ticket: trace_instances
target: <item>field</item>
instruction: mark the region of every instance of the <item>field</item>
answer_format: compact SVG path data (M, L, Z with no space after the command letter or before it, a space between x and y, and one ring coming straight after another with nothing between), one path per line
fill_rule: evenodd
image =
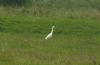
M100 65L100 51L99 53L100 45L100 0L0 0L0 65ZM51 28L54 24L55 27L53 36L51 39L45 40L45 38L47 35L51 30Z
M18 16L0 16L0 65L100 65L100 51L99 53L100 45L100 19L90 18L69 18L65 17L61 18L57 17L43 17L25 16L20 16L16 15ZM54 34L52 38L48 40L44 40L45 36L51 31L51 26L54 25L55 25Z

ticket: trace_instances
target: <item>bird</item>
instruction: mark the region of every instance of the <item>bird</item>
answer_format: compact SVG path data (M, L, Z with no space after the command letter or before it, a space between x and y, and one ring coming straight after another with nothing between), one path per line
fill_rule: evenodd
M45 40L52 38L52 37L54 30L55 26L53 24L51 32L45 37Z

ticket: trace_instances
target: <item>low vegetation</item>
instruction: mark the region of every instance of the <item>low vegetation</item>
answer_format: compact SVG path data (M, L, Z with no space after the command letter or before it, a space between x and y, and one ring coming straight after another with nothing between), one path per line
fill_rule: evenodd
M99 50L100 46L100 25L99 19L79 18L62 18L46 17L42 17L24 16L0 16L0 64L5 65L99 65L100 63L100 54ZM55 25L55 28L53 38L48 40L44 40L45 36L50 32L52 24L53 25Z

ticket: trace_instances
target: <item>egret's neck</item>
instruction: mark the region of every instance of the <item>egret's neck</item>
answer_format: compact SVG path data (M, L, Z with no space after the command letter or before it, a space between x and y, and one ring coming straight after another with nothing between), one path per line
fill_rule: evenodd
M52 26L52 31L51 32L53 33L54 26L53 28Z

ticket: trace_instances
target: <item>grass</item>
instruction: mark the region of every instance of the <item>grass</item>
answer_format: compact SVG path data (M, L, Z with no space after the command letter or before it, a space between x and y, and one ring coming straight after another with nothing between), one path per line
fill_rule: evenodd
M49 17L47 16L56 17L54 16L59 17L88 17L95 18L93 17L99 18L100 16L100 5L99 7L100 1L98 0L93 1L95 0L62 0L64 1L60 0L33 0L33 5L29 4L29 6L25 7L26 6L20 6L21 3L23 5L22 0L20 4L19 2L19 6L15 5L17 6L14 6L10 7L12 6L1 6L0 4L0 15L17 15L15 14L20 15L29 15L33 16L31 15L36 16L45 16ZM32 1L30 0L24 0L25 2L28 1ZM12 1L11 3L13 4ZM15 1L14 3L16 3ZM26 5L28 5L27 3Z
M92 18L62 18L46 17L42 17L24 16L0 16L0 64L3 65L99 65L100 63L100 54L99 50L100 46L100 25L99 19ZM52 39L45 41L44 39L46 35L50 32L52 24L53 26L54 24L56 28L55 29L54 34Z
M100 46L100 22L99 16L100 18L100 9L99 5L100 1L98 0L92 1L94 0L79 0L81 1L75 0L33 0L33 6L29 7L11 7L7 6L5 7L0 5L0 65L100 65L100 54L99 50ZM55 25L55 28L53 38L49 40L44 40L45 36L50 32L52 24L53 25Z
M75 7L68 9L61 7L58 8L54 7L49 8L47 7L48 8L42 7L36 7L38 6L34 7L36 6L32 7L13 7L5 6L7 7L1 6L0 7L0 15L21 15L28 16L26 15L31 16L38 16L53 17L70 17L71 18L76 17L80 18L78 17L82 18L86 18L84 17L91 18L99 18L100 17L100 13L99 9L93 8L80 8L72 9Z
M64 1L60 0L33 0L33 5L36 5L40 7L46 7L44 8L49 7L49 8L52 7L61 8L59 7L63 8L61 7L65 8L69 8L67 9L74 8L72 9L81 8L95 8L99 9L100 7L98 6L100 2L99 0L94 0L96 1L92 0L83 0L85 1L81 0L80 1L76 0L62 0Z

